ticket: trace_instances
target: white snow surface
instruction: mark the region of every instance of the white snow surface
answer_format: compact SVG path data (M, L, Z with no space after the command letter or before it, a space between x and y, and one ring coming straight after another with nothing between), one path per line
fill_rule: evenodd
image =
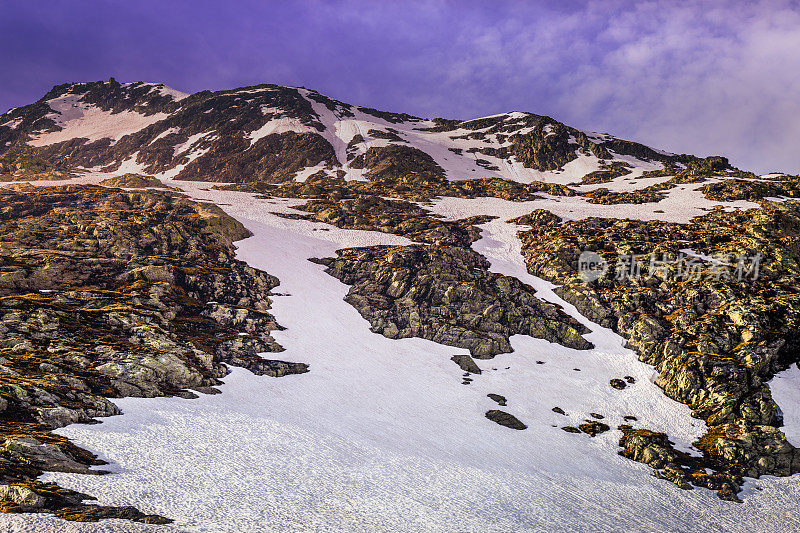
M28 144L38 147L54 144L76 138L83 138L93 141L109 138L116 141L127 135L141 130L148 126L168 117L166 113L156 113L148 116L132 111L125 111L114 114L81 101L79 95L67 94L47 102L53 112L45 116L55 121L62 130L34 135Z
M590 204L585 197L578 196L566 197L538 193L544 199L522 202L516 202L495 198L485 198L469 199L450 197L441 198L435 202L434 211L452 220L469 217L477 212L494 215L506 220L528 214L537 209L545 209L566 220L578 220L589 217L612 218L643 220L657 220L671 222L687 223L693 218L704 214L717 206L727 211L733 210L757 208L758 204L746 201L720 202L707 199L700 190L703 184L681 184L668 191L667 197L659 202L639 204Z
M788 441L795 446L800 446L800 368L795 364L786 370L775 375L772 380L768 383L773 399L777 404L783 413L784 421L784 427L781 428L786 436Z
M299 120L285 115L281 115L268 121L259 128L248 133L245 137L250 140L250 147L260 139L269 135L290 132L302 133L307 132L317 132L316 130L304 124Z
M348 531L483 531L710 530L741 531L800 528L795 510L800 494L798 478L766 478L746 483L743 504L724 502L705 489L685 491L652 476L648 467L617 456L619 431L613 430L594 438L566 433L559 426L580 424L592 412L602 413L613 429L626 414L639 417L637 425L667 431L683 450L704 430L702 423L690 417L688 408L665 397L653 383L654 369L639 362L618 336L586 320L553 293L551 285L526 273L516 227L505 220L531 211L529 205L492 199L470 200L442 199L433 209L454 218L487 212L501 217L482 226L484 236L473 247L490 260L492 270L516 277L535 288L539 297L559 304L590 328L595 349L579 351L524 336L512 337L513 353L476 361L483 371L470 385L461 385L461 371L449 358L465 351L419 339L390 340L369 331L369 324L342 299L349 289L307 258L333 256L339 247L407 243L405 238L371 232L342 230L325 224L280 218L269 212L287 211L300 200L258 200L249 194L207 190L207 184L167 181L167 185L182 186L195 198L215 202L246 225L255 235L239 243L238 257L280 278L271 312L286 330L272 333L286 351L265 356L310 363L310 373L280 378L258 377L235 367L218 395L189 400L174 398L115 400L125 415L104 419L101 425L72 425L58 431L110 461L111 475L97 476L51 473L42 478L97 496L102 504L131 505L176 519L174 526L154 527L109 520L96 524L71 524L45 515L3 515L0 521L10 531ZM488 421L483 414L497 405L485 396L491 392L505 395L509 411L530 427L516 432ZM634 376L637 382L620 392L608 387L610 377ZM81 177L82 182L96 182L101 175ZM568 412L566 417L551 411L556 405ZM537 201L558 208L560 200Z

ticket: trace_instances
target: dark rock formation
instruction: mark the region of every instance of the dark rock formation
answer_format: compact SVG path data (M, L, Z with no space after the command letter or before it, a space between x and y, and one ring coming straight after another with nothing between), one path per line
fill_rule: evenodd
M88 466L102 464L96 457L49 431L73 423L92 423L94 418L120 414L108 397L175 395L193 398L193 391L211 392L228 371L223 362L244 366L255 372L274 376L307 371L307 365L262 359L257 353L283 349L268 334L279 327L268 312L270 291L278 280L235 259L232 242L250 235L246 229L215 206L192 202L172 193L124 191L92 186L41 188L19 187L0 188L0 422L0 511L51 512L74 521L116 517L160 523L166 519L143 514L131 508L111 508L83 503L91 497L35 480L45 470L89 473Z
M608 431L610 428L607 424L593 420L586 420L585 423L579 425L578 428L581 432L588 434L591 438L601 433Z
M539 212L519 220L533 229L520 233L529 272L561 285L557 292L587 317L624 335L643 361L656 367L659 373L657 383L669 397L686 404L709 425L709 432L695 445L706 454L705 465L727 479L727 486L737 490L740 476L787 475L800 471L800 455L781 432L782 418L766 384L777 373L800 359L800 311L796 279L800 273L800 203L790 201L783 203L764 202L764 208L742 212L714 212L684 224L594 218L560 224L549 212ZM583 250L592 250L605 258L610 268L600 279L588 283L579 276L577 258ZM685 248L723 259L716 263L680 253ZM640 262L642 276L631 275L632 257ZM626 383L622 379L612 382L620 387Z
M493 393L490 393L486 396L495 401L498 405L502 406L506 406L507 405L507 401L505 397L501 395Z
M490 410L485 413L486 418L498 424L511 429L520 430L527 429L527 426L514 416L509 413L496 409L494 410Z
M465 198L494 197L512 201L528 201L540 198L536 193L542 192L557 196L575 196L576 192L565 186L540 182L522 183L496 178L473 179L453 181L441 176L434 176L422 174L411 174L386 177L367 182L359 181L347 181L341 178L319 177L313 176L302 182L287 182L277 183L255 182L222 186L223 189L260 193L270 197L322 199L336 202L342 199L353 199L363 196L375 196L401 198L412 202L428 202L437 197L444 196Z
M280 215L288 218L313 220L330 224L341 228L379 231L407 237L412 240L431 244L457 246L468 246L480 237L480 232L474 225L490 221L493 217L481 216L455 221L444 221L414 203L400 200L388 200L379 196L363 195L353 199L329 200L313 200L296 208L311 213L310 215Z
M472 358L469 355L461 354L459 355L455 355L451 357L451 360L455 362L461 369L468 373L473 374L480 374L483 372L481 370Z
M593 346L580 335L586 329L558 308L535 297L533 290L515 278L489 272L487 260L472 250L458 247L413 245L400 247L381 246L339 250L338 258L319 260L328 267L327 272L352 287L345 299L371 323L371 330L390 338L421 337L443 344L469 349L473 357L489 358L499 353L512 352L508 337L515 334L529 335L577 349L587 349Z
M57 164L35 154L29 149L19 151L9 152L0 155L0 182L16 181L51 180L58 180L69 179L75 176L76 172L71 168Z
M734 201L738 200L759 201L767 197L788 197L795 198L800 197L800 178L796 176L783 176L774 180L752 179L730 179L704 185L702 191L707 198L717 201Z

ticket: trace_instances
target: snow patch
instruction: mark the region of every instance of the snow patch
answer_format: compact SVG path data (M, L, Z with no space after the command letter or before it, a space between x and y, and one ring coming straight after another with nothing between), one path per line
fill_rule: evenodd
M784 425L781 429L790 443L796 447L800 446L800 368L795 364L790 367L786 370L777 374L768 383L773 399L781 410L783 414Z
M18 118L6 122L2 124L0 124L0 127L7 127L11 129L16 129L22 122L22 118Z
M464 351L419 339L390 340L369 331L369 324L343 298L349 289L307 258L333 256L337 248L378 244L407 244L408 239L374 232L351 231L309 221L284 219L271 212L287 213L304 200L258 199L253 195L208 189L208 184L174 182L196 199L217 203L251 229L253 236L238 243L237 257L281 279L271 311L285 330L272 333L286 351L265 356L310 363L310 373L273 379L234 369L217 395L204 395L195 400L130 398L117 401L125 414L96 425L71 425L57 431L110 461L113 474L101 477L49 472L43 479L98 496L101 504L131 505L176 519L175 529L186 531L249 530L479 530L483 531L624 529L643 530L714 529L744 531L800 527L795 510L800 491L797 477L748 482L741 506L722 501L708 490L683 491L650 475L650 467L617 456L617 430L592 438L564 433L559 426L579 423L590 411L603 412L612 428L629 412L672 433L684 445L704 428L687 415L688 408L665 397L653 384L654 371L627 354L618 337L590 323L552 294L552 286L528 274L521 259L515 225L505 222L526 205L486 198L477 200L446 199L435 203L435 210L447 216L500 213L502 217L483 226L483 238L473 246L490 260L492 269L521 279L590 327L595 350L578 351L519 335L511 339L515 352L476 362L483 371L468 387L461 384L461 371L449 358ZM510 412L531 426L526 431L513 431L486 420L482 413L497 406L485 395L490 392L506 395ZM625 371L638 379L624 391L611 390L606 381ZM25 524L57 524L83 532L89 527L37 516L25 518ZM556 404L568 411L566 417L550 411ZM2 517L0 523L19 523L20 517Z
M81 95L68 94L46 102L54 112L45 116L51 119L62 129L58 131L42 133L34 136L27 144L40 147L70 140L76 138L83 138L93 141L104 139L111 139L113 143L125 136L141 130L170 116L164 113L158 113L148 116L132 111L125 111L114 114L81 101Z

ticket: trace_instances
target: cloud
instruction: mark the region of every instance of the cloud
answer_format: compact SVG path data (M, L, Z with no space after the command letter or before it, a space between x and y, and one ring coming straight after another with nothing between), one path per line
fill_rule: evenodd
M34 6L6 7L0 25L0 68L5 82L0 86L0 107L32 102L56 82L102 79L162 81L183 90L215 89L264 82L309 86L345 101L418 115L468 118L517 109L548 115L578 127L604 131L676 152L728 155L735 164L759 171L780 170L800 172L800 152L795 147L800 125L800 9L795 1L633 1L623 0L547 2L543 1L411 0L403 3L356 0L289 2L248 0L229 4L208 0L161 2L76 1L71 3L43 0Z

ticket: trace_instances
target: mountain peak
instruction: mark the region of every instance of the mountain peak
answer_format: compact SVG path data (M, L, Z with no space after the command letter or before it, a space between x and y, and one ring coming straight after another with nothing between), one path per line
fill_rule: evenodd
M311 89L265 84L188 95L160 83L144 82L120 83L113 78L107 81L58 84L36 103L11 110L0 117L0 152L34 150L44 158L58 157L62 163L75 167L117 169L124 163L129 170L183 179L233 182L303 180L314 173L357 180L377 177L387 168L402 168L404 172L438 174L449 179L498 178L524 183L539 181L566 184L577 182L589 173L603 170L616 163L628 167L632 176L680 162L687 158L607 135L574 129L548 116L516 111L467 120L429 119L344 103Z

